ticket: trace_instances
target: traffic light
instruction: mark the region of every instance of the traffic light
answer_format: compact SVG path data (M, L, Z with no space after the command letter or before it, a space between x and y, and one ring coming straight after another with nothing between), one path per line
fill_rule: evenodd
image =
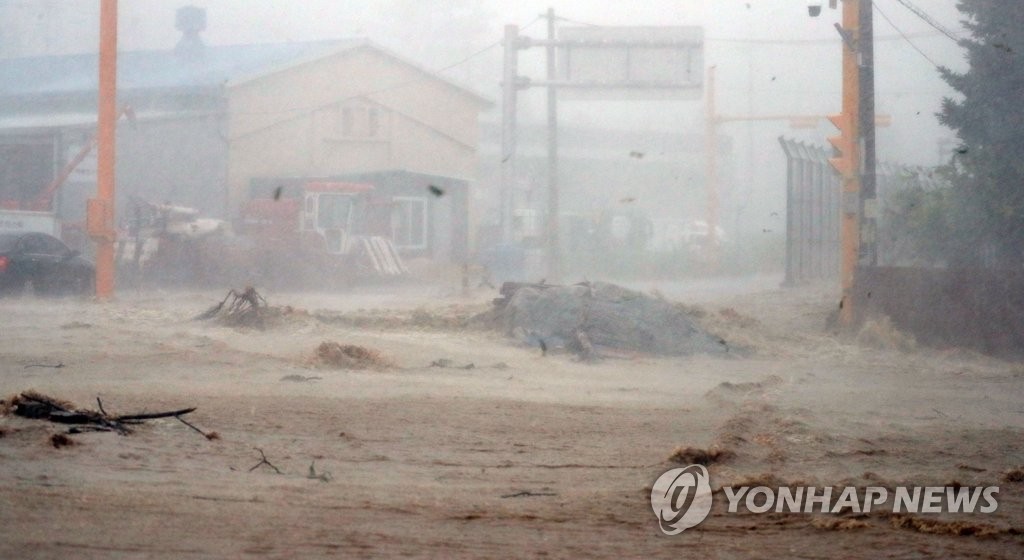
M829 159L830 163L843 178L853 177L857 169L855 154L856 141L853 136L854 132L852 120L845 114L829 115L828 120L840 131L840 135L828 137L828 141L832 145L836 152L835 156Z

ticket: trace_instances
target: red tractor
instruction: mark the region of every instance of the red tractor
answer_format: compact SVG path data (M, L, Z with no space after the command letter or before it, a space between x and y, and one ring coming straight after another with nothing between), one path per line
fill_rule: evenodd
M391 200L374 196L373 185L352 183L313 181L305 184L297 195L287 196L280 187L271 197L250 199L242 208L240 224L233 233L223 221L199 218L197 211L187 208L136 201L133 218L119 245L119 261L126 271L135 271L139 277L151 277L179 283L268 285L282 287L327 288L344 286L357 279L405 276L408 272L390 237Z
M359 277L394 277L404 275L408 272L390 237L391 199L374 196L374 186L367 184L340 182L313 181L306 184L297 197L282 196L282 188L277 190L274 197L251 199L243 208L240 234L254 241L266 264L260 268L268 272L267 279L294 279L295 271L302 271L316 281L328 284L345 283Z

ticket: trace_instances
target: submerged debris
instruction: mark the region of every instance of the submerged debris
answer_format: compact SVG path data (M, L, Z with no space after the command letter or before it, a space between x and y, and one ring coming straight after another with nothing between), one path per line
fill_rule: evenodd
M345 344L345 345L330 341L323 341L316 350L315 364L340 369L386 369L393 366L390 360L386 359L378 350L354 345Z
M1003 476L1003 481L1010 483L1017 483L1024 482L1024 465L1019 467L1013 468L1006 471Z
M735 457L735 453L730 450L716 447L712 447L706 450L692 447L679 447L669 456L668 460L676 463L689 465L696 464L707 466L716 463L725 462Z
M974 523L966 521L950 521L928 517L923 517L906 514L891 514L890 521L892 526L896 528L913 530L921 533L958 536L974 536L983 537L996 535L1004 533L1015 534L1019 532L1015 529L1003 529L987 523Z
M812 526L819 529L841 531L854 530L869 527L869 522L856 518L830 517L815 517L811 522Z

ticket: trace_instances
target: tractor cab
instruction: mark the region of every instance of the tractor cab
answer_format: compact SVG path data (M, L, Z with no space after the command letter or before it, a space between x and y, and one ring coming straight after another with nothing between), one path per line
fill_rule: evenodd
M311 182L306 184L303 193L303 209L300 230L305 233L314 233L323 239L328 254L346 254L350 252L353 235L361 234L361 219L366 211L368 193L374 189L371 185L354 183L334 182Z

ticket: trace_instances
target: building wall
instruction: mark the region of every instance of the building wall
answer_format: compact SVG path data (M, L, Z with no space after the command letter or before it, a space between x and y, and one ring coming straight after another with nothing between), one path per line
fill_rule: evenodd
M235 212L244 201L252 180L270 176L327 176L396 168L428 174L472 180L476 169L477 118L483 101L372 48L356 48L322 59L228 85L229 123L228 127L229 149L228 179L231 208Z

